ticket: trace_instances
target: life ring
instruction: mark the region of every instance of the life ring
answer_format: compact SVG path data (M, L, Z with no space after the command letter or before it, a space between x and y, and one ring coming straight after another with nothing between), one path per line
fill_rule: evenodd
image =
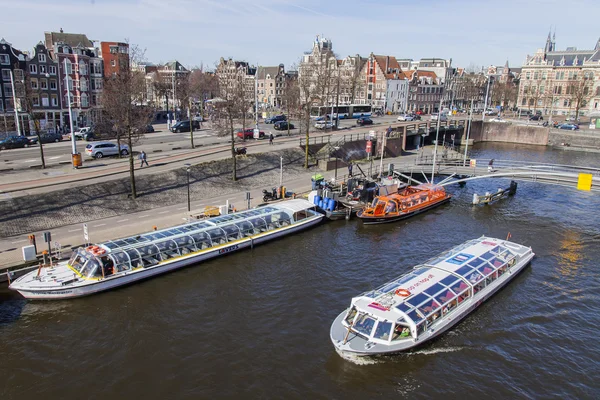
M395 291L395 294L402 297L407 297L411 295L411 294L408 290L400 288Z

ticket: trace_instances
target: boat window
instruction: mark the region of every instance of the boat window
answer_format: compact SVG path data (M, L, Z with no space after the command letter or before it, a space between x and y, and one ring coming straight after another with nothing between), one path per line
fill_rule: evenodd
M354 330L366 336L370 336L372 331L376 320L364 313L360 313L355 322L354 327L353 325Z
M238 226L234 224L230 224L222 227L226 234L227 241L231 241L236 240L241 238L241 234L240 230Z
M426 290L423 292L426 293L428 295L433 297L435 295L445 288L441 284L437 283L436 283Z
M468 263L466 264L474 268L476 268L483 264L486 261L480 258L475 258Z
M348 325L352 325L352 323L357 313L357 311L355 307L352 307L349 311L345 318L345 320Z
M189 236L195 241L196 245L199 250L206 247L203 247L203 245L208 244L208 247L212 246L211 240L209 235L205 232L197 232L199 233L194 233Z
M497 257L494 257L489 261L492 266L496 269L500 267L506 263L507 262L502 259Z
M136 250L137 249L127 249L129 250L125 250L125 251L128 255L130 259L131 265L134 268L142 267L143 266L140 255Z
M481 273L485 276L487 276L494 272L494 269L492 268L486 263L486 264L478 268L478 271Z
M425 304L421 305L418 309L423 315L427 316L433 313L441 307L441 306L438 302L434 300L430 300L425 303Z
M429 299L430 299L428 296L422 293L419 294L407 300L406 301L406 302L415 307L419 305Z
M236 223L243 236L250 236L254 234L254 226L248 221L243 221Z
M407 311L411 309L412 308L404 303L401 303L397 305L396 308L401 311L406 313Z
M94 277L94 275L98 269L98 263L95 258L91 258L85 263L80 272L82 276L87 277Z
M399 324L396 324L394 330L392 337L392 341L404 339L410 337L411 337L410 330L407 326Z
M287 213L283 212L280 212L273 215L272 218L273 223L277 226L280 226L289 225L291 218ZM300 211L296 213L297 217L297 220L304 219L310 217L309 213L304 212Z
M179 248L182 255L189 254L187 253L195 252L197 249L195 245L194 239L190 236L186 236L188 235L174 239Z
M393 323L389 321L378 321L373 337L377 339L385 340L389 340Z
M498 250L499 246L496 246L495 248L487 252L480 256L482 258L486 260L488 260L494 257Z
M220 244L224 244L228 241L227 240L225 236L225 232L221 229L220 228L217 228L206 231L206 232L210 237L212 241L213 245Z
M440 281L440 283L446 286L451 287L455 284L457 283L460 278L458 278L453 275L449 275Z
M391 212L396 212L397 210L397 206L396 202L392 201L388 201L387 204L386 208L386 212L390 213Z
M180 255L178 247L176 243L172 240L166 240L161 242L157 242L156 245L160 251L163 260L175 257Z
M414 310L409 313L408 312L408 317L414 321L416 323L420 322L420 321L424 320L424 317L415 310Z
M450 288L456 293L460 293L464 291L469 287L464 281L460 280L461 281L455 282L457 283Z
M87 260L86 254L87 254L83 249L79 249L77 252L73 253L73 254L70 259L68 264L79 272L81 272L81 270L83 266Z
M473 271L474 270L470 267L465 265L466 266L461 267L454 272L462 276L465 276Z
M468 281L472 284L474 284L483 279L483 276L479 273L477 271L473 271L472 273L467 275L466 277Z
M116 270L115 272L119 272L130 269L131 265L130 266L130 261L128 255L123 251L116 251L118 252L111 253L110 256L114 260L115 264Z
M456 295L454 292L450 290L445 290L447 291L443 292L437 296L436 297L435 299L442 304L444 304L448 302L456 297Z

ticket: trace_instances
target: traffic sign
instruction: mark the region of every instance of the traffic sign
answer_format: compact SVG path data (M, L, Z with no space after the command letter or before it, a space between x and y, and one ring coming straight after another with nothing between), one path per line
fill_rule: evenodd
M371 140L368 140L366 143L366 151L370 156L372 148L372 144Z
M86 243L89 242L88 227L86 223L84 223L83 226L84 240L85 238Z

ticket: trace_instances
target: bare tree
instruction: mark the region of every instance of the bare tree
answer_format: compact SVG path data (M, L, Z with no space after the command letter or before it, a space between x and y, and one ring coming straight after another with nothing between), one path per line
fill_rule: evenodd
M286 77L285 88L283 96L283 100L286 112L288 115L288 137L290 134L290 127L289 122L292 118L301 118L300 97L300 90L297 77L296 75L291 75Z
M362 70L366 62L367 61L358 55L357 55L355 59L355 63L350 70L349 68L343 76L342 74L342 85L348 92L350 100L350 104L354 104L358 93L364 89L365 83L362 78Z
M120 151L121 132L125 134L129 149L128 154L129 158L131 193L131 197L135 199L137 195L135 180L133 150L133 145L144 133L147 125L151 119L151 112L145 105L145 77L143 72L135 71L130 68L131 65L139 64L144 59L144 51L137 46L130 46L128 54L122 54L119 60L120 68L114 75L105 79L101 102L106 117L116 129L118 146ZM122 155L126 151L120 152Z
M567 95L570 95L570 104L573 104L575 108L575 119L578 119L581 108L586 106L591 96L593 87L593 72L591 76L587 73L580 79L574 82L568 84L566 90Z

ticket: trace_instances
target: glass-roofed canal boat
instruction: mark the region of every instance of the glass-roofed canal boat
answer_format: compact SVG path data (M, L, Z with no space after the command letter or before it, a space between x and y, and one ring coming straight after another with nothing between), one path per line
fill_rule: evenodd
M27 298L34 299L59 299L83 296L107 290L246 248L277 238L294 233L317 224L323 219L323 215L317 212L313 204L303 199L295 199L279 203L233 213L205 220L188 223L178 226L121 239L108 241L100 244L77 249L68 261L59 263L52 267L35 270L13 281L9 287Z
M343 354L352 354L360 356L375 355L399 352L421 345L450 329L506 284L526 266L534 256L531 248L508 241L485 237L466 242L420 265L415 266L411 271L374 290L365 293L352 299L351 306L336 318L330 329L330 337L337 351Z

